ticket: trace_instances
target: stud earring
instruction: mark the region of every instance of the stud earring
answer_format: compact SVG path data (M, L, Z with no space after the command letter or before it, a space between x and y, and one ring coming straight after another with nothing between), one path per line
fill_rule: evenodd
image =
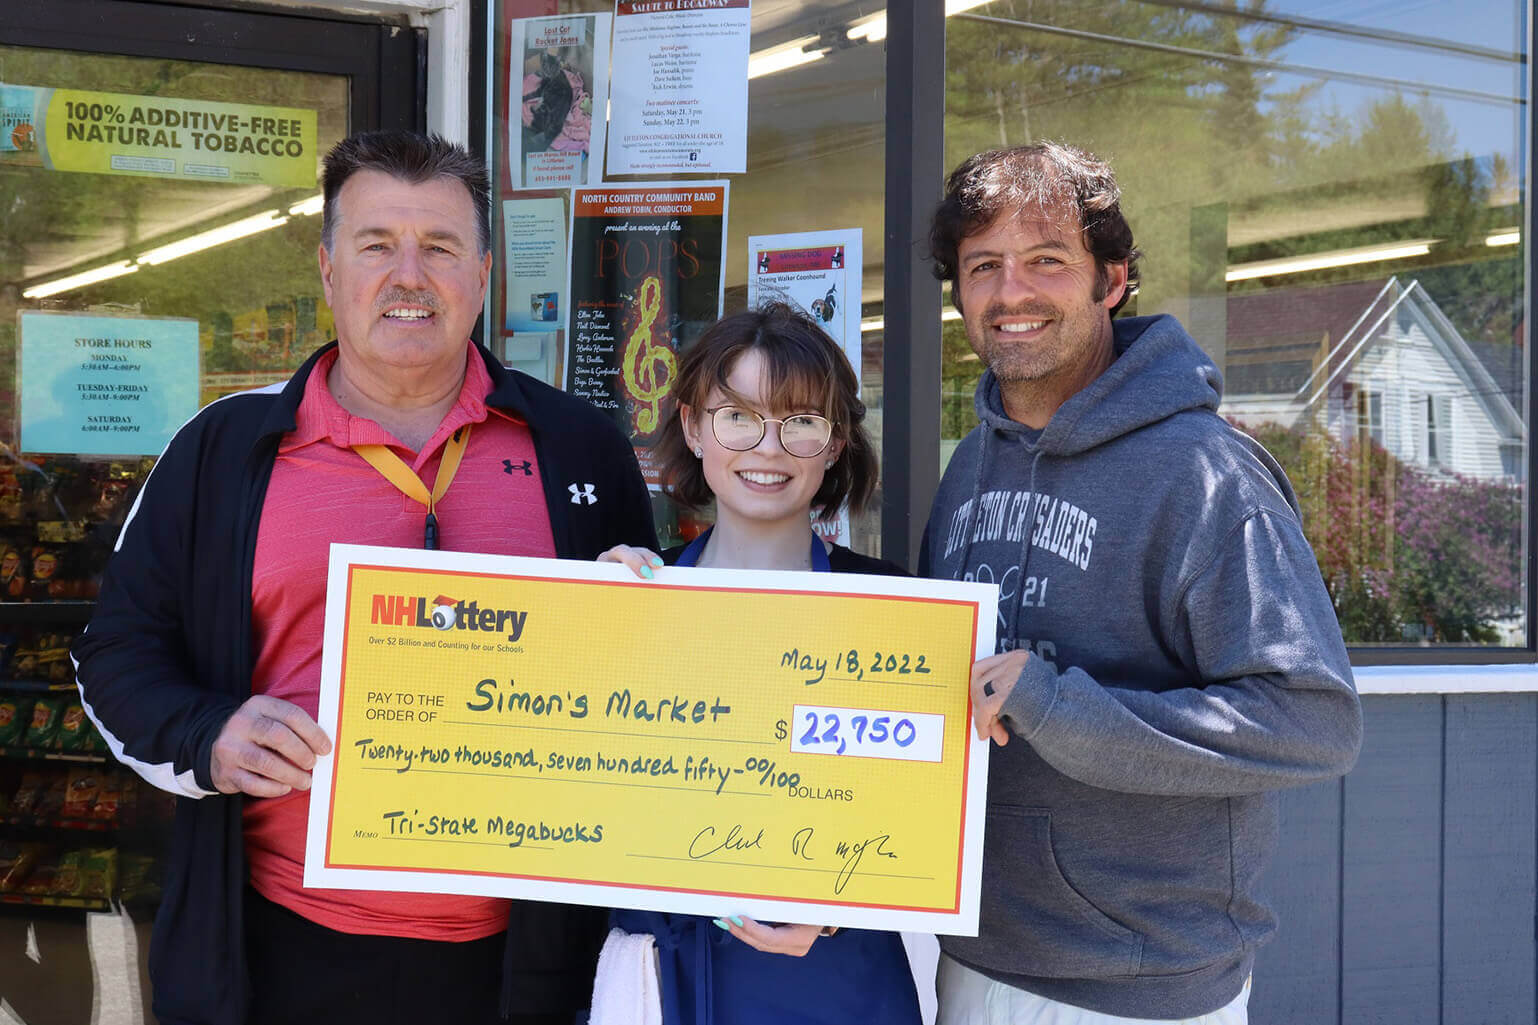
M703 452L702 447L696 446L693 450L693 454L698 458L703 458Z
M835 460L830 459L825 461L825 469L831 469L834 464Z

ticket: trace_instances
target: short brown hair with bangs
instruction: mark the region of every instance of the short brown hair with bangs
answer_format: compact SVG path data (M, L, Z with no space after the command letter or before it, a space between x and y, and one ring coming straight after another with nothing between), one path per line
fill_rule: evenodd
M676 405L665 423L655 450L669 494L689 508L706 507L714 498L698 458L694 456L685 437L680 405L699 415L714 388L743 405L752 405L729 389L726 382L737 361L748 351L756 350L763 354L769 377L768 388L778 408L819 412L834 423L832 439L843 442L843 449L813 499L812 508L826 514L847 504L854 513L863 509L874 493L880 466L862 422L867 410L859 398L856 374L841 349L815 321L789 304L771 303L721 319L707 329L681 359L673 395Z

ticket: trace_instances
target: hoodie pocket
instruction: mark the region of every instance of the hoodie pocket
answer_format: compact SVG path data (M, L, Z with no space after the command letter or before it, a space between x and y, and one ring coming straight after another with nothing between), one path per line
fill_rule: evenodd
M1136 976L1140 967L1143 937L1109 917L1075 888L1060 870L1053 848L1050 812L1043 809L995 807L988 811L982 882L980 934L977 940L960 940L967 960L999 971L1048 978L1087 979Z

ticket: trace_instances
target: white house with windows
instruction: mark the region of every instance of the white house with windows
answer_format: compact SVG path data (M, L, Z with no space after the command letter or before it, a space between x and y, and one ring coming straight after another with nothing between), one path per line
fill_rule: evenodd
M1372 439L1401 460L1431 472L1485 479L1524 477L1526 431L1520 415L1521 350L1506 346L1476 346L1466 341L1418 281L1387 280L1229 297L1227 304L1227 394L1221 412L1241 423L1310 424L1344 441Z

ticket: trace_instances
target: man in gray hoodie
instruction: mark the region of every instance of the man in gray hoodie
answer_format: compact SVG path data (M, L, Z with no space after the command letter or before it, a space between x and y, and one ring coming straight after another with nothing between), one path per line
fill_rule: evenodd
M1360 743L1360 709L1339 627L1284 472L1261 447L1220 418L1221 374L1176 320L1167 316L1112 320L1137 280L1137 251L1110 167L1080 150L1048 143L975 155L953 171L931 231L931 253L985 369L974 400L981 423L959 446L939 487L920 554L921 575L999 584L999 653L975 664L972 685L978 735L992 738L979 937L942 937L940 1023L1068 1022L1098 1025L1131 1019L1243 1023L1255 951L1276 928L1258 881L1277 839L1277 790L1343 774L1353 763Z

